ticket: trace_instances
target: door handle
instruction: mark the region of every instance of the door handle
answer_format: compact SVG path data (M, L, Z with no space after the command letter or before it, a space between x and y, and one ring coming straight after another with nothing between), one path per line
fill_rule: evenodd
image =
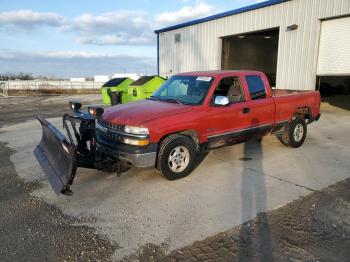
M243 110L242 110L244 114L246 114L250 112L250 108L246 107L247 108L243 108Z

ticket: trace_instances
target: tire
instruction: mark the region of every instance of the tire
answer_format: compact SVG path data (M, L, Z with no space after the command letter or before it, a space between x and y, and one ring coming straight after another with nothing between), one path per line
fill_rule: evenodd
M277 136L278 138L284 145L296 148L300 147L304 142L307 134L307 126L304 118L296 118L291 122L282 135Z
M162 141L158 154L157 163L157 168L162 175L169 180L174 180L179 179L185 177L191 173L195 165L197 154L196 145L192 139L186 136L182 135L175 134L167 137Z

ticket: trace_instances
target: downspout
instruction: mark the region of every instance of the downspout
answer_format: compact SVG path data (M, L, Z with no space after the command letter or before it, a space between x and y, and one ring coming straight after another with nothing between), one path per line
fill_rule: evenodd
M159 47L159 33L157 32L156 31L157 35L157 74L159 77L160 73L160 66L159 62L160 58Z

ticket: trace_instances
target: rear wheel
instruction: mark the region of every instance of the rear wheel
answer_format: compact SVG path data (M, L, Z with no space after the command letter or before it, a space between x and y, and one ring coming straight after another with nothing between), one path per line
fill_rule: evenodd
M285 130L283 134L277 136L280 141L285 145L290 146L296 148L301 146L304 142L306 137L307 131L307 126L304 118L297 118L293 120Z
M158 155L157 163L157 167L161 174L169 180L173 180L181 178L186 176L190 174L194 167L195 160L197 155L196 152L196 146L193 140L187 136L175 134L169 136L165 138L161 144L160 149Z

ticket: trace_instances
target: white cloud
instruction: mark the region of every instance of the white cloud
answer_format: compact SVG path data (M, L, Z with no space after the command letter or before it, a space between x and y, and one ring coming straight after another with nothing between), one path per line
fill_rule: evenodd
M185 6L180 9L176 11L170 12L163 12L159 14L155 17L155 22L157 26L165 26L167 25L179 23L192 20L198 18L204 17L209 15L213 13L215 7L211 5L203 2L199 2L194 6Z
M146 12L139 10L119 10L121 11L109 12L98 15L86 14L81 15L75 18L70 25L65 26L63 30L72 31L78 33L77 42L81 44L100 45L141 45L143 46L155 44L155 37L152 32L150 20Z
M113 11L95 15L87 13L78 16L74 18L67 18L55 13L45 13L35 12L31 10L20 10L0 13L0 29L2 27L12 31L25 30L29 30L41 26L47 26L56 27L60 33L69 32L75 34L76 43L90 45L108 45L141 46L148 46L156 44L156 37L152 30L201 17L207 16L213 13L214 7L202 1L198 1L192 6L188 5L174 11L161 13L152 18L147 12L140 10L125 10Z
M26 30L35 28L41 26L45 26L58 27L64 24L65 18L55 13L50 12L44 13L35 12L31 10L25 10L21 9L16 11L2 12L0 14L0 26L12 30Z
M99 36L84 36L77 38L77 42L81 44L102 45L129 45L133 46L140 45L142 46L153 45L155 44L155 35L151 34L152 33L143 34L139 36L136 36L128 34L124 34L120 33L122 34L111 34Z
M91 33L91 32L99 34L121 32L129 32L138 33L143 31L149 29L149 20L146 12L138 10L123 10L119 11L111 12L104 13L100 15L95 16L91 14L84 14L79 16L74 19L71 29L83 33Z
M63 59L82 58L99 58L112 57L112 56L107 54L95 53L83 51L53 51L51 52L36 52L26 53L22 54L30 57L53 58ZM14 54L17 55L19 54Z
M87 58L85 59L94 58L110 58L129 57L133 57L135 56L123 55L117 55L106 53L100 53L84 51L56 51L28 52L24 52L5 49L0 49L0 58L4 59L25 58L45 58L64 59L83 58L81 59Z
M156 73L156 58L152 57L117 54L96 53L83 51L44 52L20 52L12 50L8 50L0 49L0 68L6 68L6 72L26 72L31 73L34 75L46 75L62 77L83 76L91 76L99 74L110 74L118 72L126 71L138 73L147 73L152 74Z

